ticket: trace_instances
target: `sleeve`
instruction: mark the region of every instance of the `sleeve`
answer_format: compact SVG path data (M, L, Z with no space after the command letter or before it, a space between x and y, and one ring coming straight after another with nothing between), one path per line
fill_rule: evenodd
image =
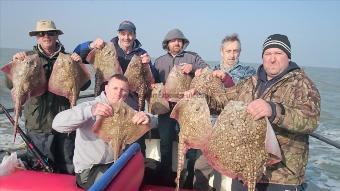
M192 71L193 73L198 69L207 67L211 67L197 54L195 54L195 60L192 67Z
M286 97L286 102L279 103L275 103L275 112L276 116L273 117L273 124L274 124L281 128L287 129L288 131L308 134L314 131L317 127L319 122L320 114L320 95L318 91L313 82L307 78L305 79L298 79L296 84L292 87L290 93Z
M152 115L154 114L147 113L148 117L149 115L150 121L150 125L151 129L157 128L158 124L158 116L156 115Z
M91 50L90 47L90 43L93 41L88 41L83 43L82 43L77 46L74 50L73 52L77 53L81 58L83 63L88 64L89 64L86 60L87 55L88 55Z
M94 101L90 102L85 102L78 105L70 109L61 112L57 114L52 123L52 128L57 131L63 133L71 132L76 130L76 129L81 127L82 125L90 120L96 121L95 120L95 116L93 116L91 111L92 105L96 103L97 102Z

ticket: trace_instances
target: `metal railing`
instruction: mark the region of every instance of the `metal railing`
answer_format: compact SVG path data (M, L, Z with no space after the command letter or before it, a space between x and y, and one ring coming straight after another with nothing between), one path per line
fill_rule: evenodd
M312 135L312 137L317 139L327 144L335 147L339 149L340 149L340 144L328 138L324 137L324 136L314 132L310 134L311 137ZM92 97L94 97L94 94L85 94L87 95L82 95L77 99L82 99ZM10 112L12 112L15 110L12 108L6 109ZM4 112L2 111L0 111L0 114L4 114Z

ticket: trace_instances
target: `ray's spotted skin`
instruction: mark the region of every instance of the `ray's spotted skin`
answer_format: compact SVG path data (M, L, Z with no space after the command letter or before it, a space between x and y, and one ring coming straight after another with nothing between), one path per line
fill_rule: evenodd
M69 99L71 107L75 106L77 100L79 96L80 90L90 79L90 74L88 70L84 64L77 63L71 59L71 55L60 53L56 61L53 66L53 68L48 85L48 90L53 93L58 95L63 96Z
M190 75L183 73L181 65L174 65L169 74L165 83L165 94L168 100L172 102L176 102L183 98L184 94L183 93L188 90L189 90L192 79L192 77Z
M189 99L185 98L181 99L175 106L170 116L178 121L181 129L179 133L178 156L178 162L176 182L178 191L179 187L180 174L184 164L184 157L187 150L191 148L198 149L202 149L207 142L209 136L212 132L212 126L210 122L210 114L208 106L204 97L195 96Z
M190 89L194 88L199 94L205 94L207 97L209 108L210 108L214 111L220 113L218 108L223 108L223 103L225 103L227 99L226 98L226 89L222 81L218 78L213 76L213 71L207 67L203 69L202 68L200 75L196 75L193 79L190 85Z
M47 82L44 70L40 59L37 54L35 54L26 56L23 60L15 60L8 64L4 66L1 70L7 74L8 78L12 81L13 87L11 92L15 113L15 118L14 131L16 134L16 129L17 127L22 105L31 97L38 96L42 95L47 89Z
M128 80L129 82L129 87L130 91L135 92L138 94L138 109L139 111L143 111L145 106L145 101L148 94L150 97L151 88L151 84L153 84L154 80L149 64L143 64L140 56L134 55L131 60L124 75Z
M92 130L100 137L111 144L113 150L114 156L114 161L116 161L124 149L127 144L130 144L136 141L141 137L148 131L150 130L150 125L142 125L144 124L136 125L132 120L136 112L124 102L122 101L111 105L112 107L112 116L108 117L102 117L96 120L95 124L93 125Z
M121 74L123 73L119 63L115 47L113 43L105 43L105 45L102 49L94 48L88 55L86 59L88 62L93 64L95 69L95 87L94 91L96 97L100 94L101 86L104 82L108 80L112 75L117 74Z
M158 84L154 84L153 87L151 94L149 108L149 112L156 115L168 113L170 111L169 102L165 99L164 92L164 87L163 83L156 83Z
M268 153L277 153L267 148L273 149L275 144L277 150L279 150L277 140L267 139L276 135L268 136L268 127L265 119L262 119L254 121L250 114L246 113L246 105L242 102L230 101L225 107L212 128L210 121L210 114L208 106L205 99L195 96L191 98L183 99L177 103L170 116L179 122L181 130L179 135L178 158L178 165L176 183L179 190L179 179L180 173L183 167L185 153L190 148L200 149L210 165L215 169L224 175L234 178L242 179L248 186L248 190L255 190L256 183L261 177L265 169L265 165L274 163L279 161L279 156L272 156ZM271 133L275 132L269 131Z

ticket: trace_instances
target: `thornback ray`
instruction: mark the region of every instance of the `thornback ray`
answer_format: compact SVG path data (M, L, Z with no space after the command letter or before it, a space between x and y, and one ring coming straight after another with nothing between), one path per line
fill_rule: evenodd
M69 100L71 107L75 106L79 96L80 90L90 79L90 74L88 70L84 64L76 62L72 60L71 55L67 54L59 53L58 57L54 64L48 84L48 90L54 94L66 97Z
M92 128L93 131L100 137L104 137L107 142L108 140L113 149L114 157L115 162L127 144L130 144L136 141L141 137L148 131L150 130L150 124L145 125L141 124L137 125L132 122L132 118L137 112L134 110L124 102L119 102L111 105L112 109L112 116L106 117L99 117L96 121Z
M189 90L192 77L188 74L184 74L181 69L182 66L178 65L174 65L169 74L166 80L164 89L167 99L172 102L176 102L180 100L180 99L184 97L184 95L183 93L188 90Z
M44 69L38 54L34 54L32 55L28 55L22 60L15 60L4 66L1 70L6 73L7 77L12 83L13 87L11 90L11 94L13 102L15 112L14 125L14 136L16 133L16 131L18 124L19 117L21 113L22 105L31 97L39 96L45 93L47 88L47 81ZM15 140L15 135L14 139Z
M103 83L107 81L115 74L123 74L121 67L119 63L117 54L116 49L113 43L109 42L110 43L105 43L104 47L101 49L93 48L95 49L91 50L86 59L89 63L93 64L93 66L95 70L95 87L94 92L97 97L100 93L101 87Z
M155 80L154 79L149 64L146 64L142 63L142 60L140 56L136 55L134 55L128 65L127 69L124 74L124 76L128 79L130 91L135 92L137 93L138 97L138 110L140 111L144 111L145 104L145 100L149 97L150 97L151 88L151 84L153 84Z

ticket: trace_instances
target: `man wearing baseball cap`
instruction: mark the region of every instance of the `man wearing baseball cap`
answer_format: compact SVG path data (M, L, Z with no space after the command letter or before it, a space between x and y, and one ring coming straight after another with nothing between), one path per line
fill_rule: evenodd
M119 63L124 74L131 60L134 55L140 56L143 64L149 64L152 71L154 71L153 67L151 63L151 58L145 50L141 48L142 45L139 40L136 39L136 27L131 21L125 20L119 24L119 26L117 30L118 34L110 40L110 43L113 43L116 49L117 54ZM90 51L95 48L102 49L105 45L104 39L98 38L93 41L88 41L78 45L73 51L80 55L84 63L87 63L86 58ZM138 95L134 92L130 92L128 101L127 102L133 109L138 110ZM145 154L145 149L146 148L143 136L139 141L143 154Z

